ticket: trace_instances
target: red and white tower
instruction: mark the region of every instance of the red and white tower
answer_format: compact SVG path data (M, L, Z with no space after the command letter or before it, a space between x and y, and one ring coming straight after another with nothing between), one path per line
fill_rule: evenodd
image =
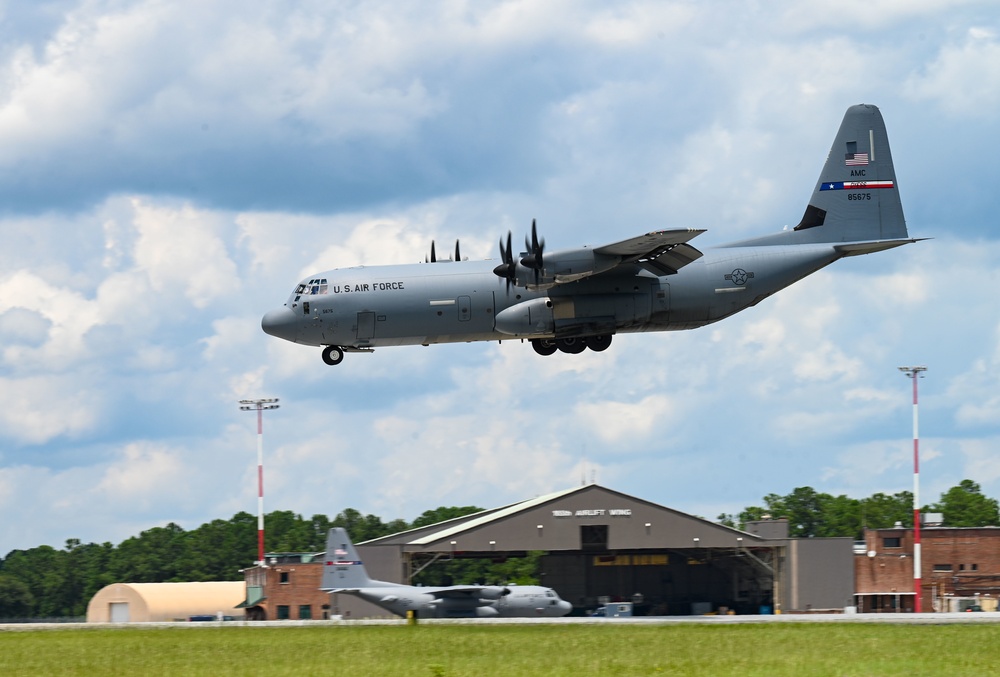
M921 541L921 525L919 495L919 427L918 404L918 379L923 377L921 373L927 371L927 366L903 366L898 369L912 380L913 426L913 457L914 479L913 502L914 544L913 570L915 599L914 604L914 612L919 614L922 610L921 595L922 580Z
M268 399L242 400L239 402L241 411L257 411L257 451L258 463L257 467L258 485L258 564L264 567L265 559L264 539L263 470L263 410L279 409L278 398Z

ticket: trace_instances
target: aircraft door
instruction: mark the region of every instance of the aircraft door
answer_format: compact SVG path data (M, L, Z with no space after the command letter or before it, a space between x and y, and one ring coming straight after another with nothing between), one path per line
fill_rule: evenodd
M469 321L471 318L471 297L467 296L458 296L458 317L459 321Z
M357 318L357 339L369 339L374 338L375 328L375 312L359 312Z

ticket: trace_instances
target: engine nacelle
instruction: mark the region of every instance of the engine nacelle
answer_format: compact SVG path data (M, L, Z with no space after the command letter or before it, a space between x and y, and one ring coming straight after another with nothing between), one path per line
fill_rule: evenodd
M490 600L497 600L509 594L510 594L510 588L499 586L488 586L490 587L485 587L480 591L479 596L481 599Z
M495 608L491 606L481 606L476 609L475 616L478 617L495 617L499 616L499 611Z
M554 322L552 302L549 298L539 298L516 304L498 313L495 318L495 326L496 330L509 335L518 336L543 335L552 334L554 330Z
M515 270L516 286L541 290L550 288L558 284L576 281L611 269L620 263L621 257L598 254L588 247L549 253L543 255L543 267L537 270L526 262L530 257L526 255L518 261Z
M555 252L544 257L544 278L553 278L556 283L564 283L577 280L609 270L620 262L621 257L598 254L588 247L579 249L560 252Z

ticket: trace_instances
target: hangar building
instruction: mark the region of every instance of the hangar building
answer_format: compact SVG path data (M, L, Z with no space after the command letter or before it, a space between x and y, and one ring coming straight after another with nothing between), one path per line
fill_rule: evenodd
M458 558L499 559L524 556L533 551L542 551L540 583L556 590L580 614L609 601L634 601L637 614L674 615L721 613L802 612L825 609L842 610L853 603L853 540L848 538L787 539L787 521L777 520L750 524L747 531L739 531L594 484L590 484L358 544L358 551L372 578L406 584L420 570L442 560ZM349 595L331 595L331 613L351 618L385 616L386 611Z
M243 612L234 608L245 596L245 584L241 581L221 582L137 583L115 583L100 589L88 603L86 622L110 622L114 623L141 622L185 621L197 616L212 617L236 617L243 621Z

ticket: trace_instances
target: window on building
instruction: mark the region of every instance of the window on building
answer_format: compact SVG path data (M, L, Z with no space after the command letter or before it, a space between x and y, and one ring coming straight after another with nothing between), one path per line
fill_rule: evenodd
M277 620L287 620L290 618L289 605L277 605Z
M580 529L581 535L581 550L591 550L606 551L608 540L608 525L581 525Z
M280 583L283 584L288 584L290 581L290 576L289 572L280 572Z
M964 571L965 569L965 564L960 564L959 567L959 571Z
M944 571L948 572L952 571L952 566L950 563L944 564L946 563L933 564L933 571Z
M312 619L311 605L299 605L299 619L304 620L308 620Z
M883 540L883 546L887 548L897 548L901 547L901 537L885 537Z
M978 564L971 564L971 570L973 571L977 571L978 569Z

